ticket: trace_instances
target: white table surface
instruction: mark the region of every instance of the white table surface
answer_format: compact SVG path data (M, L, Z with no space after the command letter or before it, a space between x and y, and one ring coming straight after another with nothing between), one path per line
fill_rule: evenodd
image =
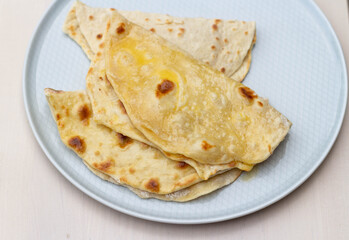
M134 218L113 210L92 199L77 189L58 172L46 157L36 141L29 126L25 113L22 94L22 75L25 53L31 36L37 23L52 0L0 0L0 112L1 116L0 125L0 239L146 239L292 239L349 239L349 119L347 111L343 126L335 145L322 165L305 183L289 196L267 208L251 215L220 223L203 225L173 225L156 223ZM348 13L346 0L315 0L332 24L340 40L347 61L349 64L349 32Z

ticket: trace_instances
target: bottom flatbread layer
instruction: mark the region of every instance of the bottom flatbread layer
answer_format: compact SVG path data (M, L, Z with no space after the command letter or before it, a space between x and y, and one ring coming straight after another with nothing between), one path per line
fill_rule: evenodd
M109 176L115 182L143 191L160 195L164 195L172 193L191 186L202 181L196 172L194 168L183 162L179 162L168 159L158 150L115 132L105 126L97 124L93 121L91 108L89 100L85 91L66 92L49 89L44 89L53 115L56 121L61 138L64 144L76 153L91 167L99 172ZM212 185L208 184L207 189L202 192L209 192L216 187L222 186L231 180L217 180L216 184ZM147 196L143 192L142 196Z
M206 195L234 182L240 175L241 171L237 169L233 169L231 170L215 176L205 181L200 182L189 187L172 193L162 195L148 192L144 191L125 185L124 186L128 188L140 197L145 199L150 198L160 199L165 201L184 202L190 201L200 197ZM118 185L123 185L119 182L116 182L115 179L102 172L99 171L90 166L84 160L84 164L96 175L102 179Z

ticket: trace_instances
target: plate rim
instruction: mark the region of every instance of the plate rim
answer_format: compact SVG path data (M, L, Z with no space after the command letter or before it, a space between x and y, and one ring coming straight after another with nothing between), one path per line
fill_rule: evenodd
M326 25L322 26L329 30L329 33L334 41L334 46L338 51L342 65L342 70L344 82L344 103L340 111L338 124L335 128L333 136L327 141L327 145L323 153L319 158L319 161L314 164L305 175L292 185L284 192L265 202L254 207L236 214L229 214L221 216L201 219L179 219L159 217L141 213L137 211L126 209L113 203L109 202L86 188L62 169L46 147L39 135L38 131L35 127L31 108L29 104L28 96L29 96L27 84L28 84L27 76L30 69L30 59L33 53L35 43L45 19L49 16L51 11L59 4L66 4L72 1L63 1L53 0L50 4L36 26L34 32L33 32L26 51L23 71L22 76L22 88L24 105L29 124L36 140L49 160L61 174L77 188L95 200L113 209L125 214L135 217L156 222L176 224L204 224L224 221L233 219L247 215L263 209L282 199L295 190L308 179L326 158L333 146L338 136L344 120L348 99L348 83L346 63L341 45L337 36L331 24L325 15L319 7L313 0L303 1L298 1L302 4L309 4L324 22Z

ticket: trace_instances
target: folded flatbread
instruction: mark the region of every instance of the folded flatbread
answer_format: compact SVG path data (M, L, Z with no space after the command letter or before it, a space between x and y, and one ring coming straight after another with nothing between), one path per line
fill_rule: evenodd
M107 26L106 38L104 43L106 52L106 74L111 85L124 106L133 125L144 134L147 139L167 153L180 154L204 164L227 164L234 161L250 164L255 164L265 160L285 137L291 125L287 118L270 106L266 100L257 96L254 91L240 83L231 80L222 73L195 59L172 43L157 35L129 21L119 14L114 12Z
M205 180L216 174L218 172L227 170L233 168L238 168L245 171L250 171L253 166L235 161L225 164L213 165L203 164L190 159L182 155L168 153L159 148L151 142L137 129L133 126L122 103L116 95L105 74L104 50L98 54L97 54L91 62L91 65L86 78L87 88L87 92L91 101L95 121L108 127L124 135L136 140L147 144L150 146L157 148L164 154L171 159L184 162L195 168L200 177Z
M237 81L242 81L249 69L251 61L251 50L255 41L256 26L255 22L249 22L233 20L210 19L198 18L185 18L175 17L163 14L152 13L148 13L137 11L117 11L129 20L159 35L178 46L199 60L209 64L213 67L223 72L228 76ZM117 10L110 8L94 8L77 1L73 5L67 16L62 30L66 33L80 45L88 57L92 60L94 55L101 50L104 32L108 20L111 14Z
M79 155L90 169L99 176L114 183L125 185L142 197L152 197L165 200L178 201L188 201L213 191L234 181L239 175L241 171L235 170L224 173L204 182L199 177L194 169L185 163L173 161L168 159L157 150L146 145L119 134L104 126L96 124L92 119L92 114L90 103L85 91L66 92L49 89L45 89L45 93L53 116L56 122L63 143Z
M185 202L190 201L199 197L203 196L223 187L232 183L240 176L241 172L237 169L232 169L232 170L222 173L211 178L205 181L202 181L188 187L169 194L163 194L163 195L145 191L134 188L127 185L123 185L128 188L140 197L143 198L154 198L166 201ZM102 172L92 168L88 164L84 164L96 175L104 180L105 180L118 185L122 185L122 184L118 182L113 178L107 175Z
M92 62L86 79L87 83L87 91L91 100L95 121L108 127L122 134L152 146L154 146L151 142L146 139L143 134L134 127L129 119L121 101L117 97L111 85L105 77L104 50L104 37L101 29L105 28L107 21L113 11L114 10L89 7L77 1L73 6L67 17L64 28L67 33L80 44L90 58L96 53ZM234 69L238 66L239 62L245 55L244 48L252 47L254 39L250 36L246 36L245 32L250 30L250 33L255 33L255 22L225 21L221 24L221 20L185 18L175 18L167 15L136 12L122 12L131 19L142 24L150 29L153 27L159 30L157 33L185 48L191 50L196 58L204 60L206 55L213 50L206 47L208 39L210 39L213 45L217 43L217 33L222 38L225 43L229 42L226 46L230 52L235 51L239 52L236 62L226 59ZM184 156L176 154L164 153L172 159L183 161L194 167L202 179L206 179L220 171L235 168L247 171L251 170L253 166L233 161L227 164L215 165L202 164L189 159ZM246 58L239 70L234 73L240 76L238 80L242 80L248 70L251 56L250 51ZM181 36L165 30L175 27L187 28L187 32ZM212 29L215 24L228 26L233 31L223 32L224 28ZM202 33L197 33L196 30L199 25L206 25ZM223 56L224 47L217 49L217 54ZM208 63L213 66L217 66L221 61L212 61ZM185 42L196 43L196 48L190 47ZM239 43L242 37L246 40L243 44ZM202 38L203 35L212 35L210 38ZM245 72L243 75L236 72ZM195 31L197 35L190 34ZM247 71L241 71L240 69L247 69Z

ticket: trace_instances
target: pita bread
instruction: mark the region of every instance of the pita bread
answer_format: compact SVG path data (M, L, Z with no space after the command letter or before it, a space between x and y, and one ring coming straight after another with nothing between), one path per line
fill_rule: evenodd
M204 164L224 164L236 161L248 164L255 164L265 160L285 137L291 125L287 118L270 106L266 100L258 97L256 93L242 84L228 78L222 73L197 60L171 43L139 26L130 22L119 14L115 12L107 26L105 45L106 51L106 74L117 95L123 104L130 119L134 126L144 134L148 140L166 152L183 155Z

